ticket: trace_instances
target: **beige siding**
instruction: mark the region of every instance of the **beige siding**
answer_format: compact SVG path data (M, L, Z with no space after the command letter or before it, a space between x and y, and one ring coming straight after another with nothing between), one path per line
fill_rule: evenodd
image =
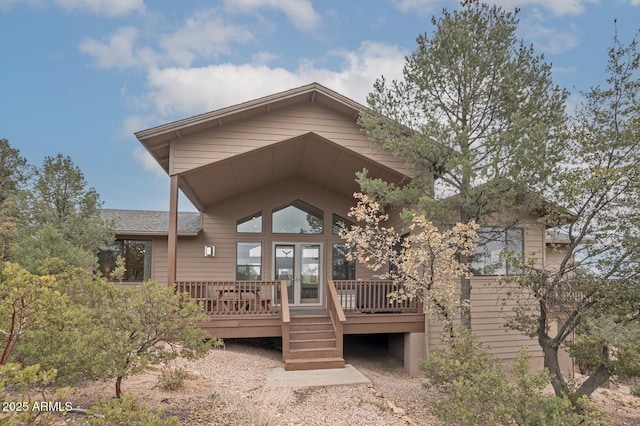
M568 246L564 244L562 245L556 244L551 245L547 245L546 254L546 270L558 270L567 252Z
M472 329L482 343L491 348L492 353L505 361L510 362L516 358L520 348L527 347L532 357L532 365L538 367L542 365L542 353L536 340L523 335L519 332L506 329L504 325L516 302L510 299L504 304L509 289L509 284L499 284L497 276L474 276L472 280L471 312L472 318ZM535 259L534 265L540 268L543 264L543 257L545 232L543 228L535 224L535 218L530 217L517 226L523 227L525 231L525 242L524 246L525 256ZM441 327L436 320L427 318L427 347L435 347L441 344Z
M272 279L272 242L318 242L323 244L324 279L331 278L331 253L332 243L341 241L339 237L332 234L332 216L333 212L345 218L350 206L354 205L354 199L337 194L311 182L298 179L294 181L285 181L243 194L215 205L203 214L203 229L199 236L194 238L178 238L178 265L177 272L178 280L235 280L236 252L236 241L262 242L263 279ZM271 210L297 199L300 199L324 211L324 235L271 234ZM259 234L236 233L236 220L262 210L263 218L263 232ZM155 273L158 278L166 277L166 241L157 243L158 249L154 251L154 256L165 257L163 261L157 260ZM216 247L216 257L204 257L204 247L207 243ZM358 274L369 273L364 267L357 271Z
M300 104L236 122L176 140L172 144L172 167L171 174L180 173L190 170L279 142L287 140L312 132L335 143L403 173L409 173L401 160L396 159L388 153L384 153L371 147L370 143L353 118L349 118L327 107L316 104Z

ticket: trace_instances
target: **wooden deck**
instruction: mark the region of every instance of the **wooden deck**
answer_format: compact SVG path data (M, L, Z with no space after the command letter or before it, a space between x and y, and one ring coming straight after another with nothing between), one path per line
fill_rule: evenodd
M210 319L200 325L214 337L228 338L283 337L282 295L286 295L286 282L276 281L193 281L177 283L177 291L187 293L199 303L204 311L210 314ZM338 281L328 280L327 285L327 307L315 307L308 309L297 307L289 313L289 317L323 314L330 315L339 336L353 334L398 333L425 332L425 316L420 302L416 300L390 303L386 297L389 292L397 290L397 286L391 281L374 280L366 281Z

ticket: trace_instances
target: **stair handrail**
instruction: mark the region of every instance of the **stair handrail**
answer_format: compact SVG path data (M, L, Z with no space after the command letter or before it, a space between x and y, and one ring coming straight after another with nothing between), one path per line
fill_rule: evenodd
M328 291L329 293L327 303L329 313L336 337L336 348L343 352L343 344L344 324L346 321L346 317L338 296L336 287L334 281L330 278L327 285Z
M282 328L283 361L287 355L290 350L289 337L289 328L291 319L290 316L289 302L288 298L287 281L285 280L280 281L281 305Z

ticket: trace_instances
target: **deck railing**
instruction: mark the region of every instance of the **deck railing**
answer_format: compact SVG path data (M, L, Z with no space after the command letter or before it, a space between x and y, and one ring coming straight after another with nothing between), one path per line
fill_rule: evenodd
M333 280L329 280L327 288L328 293L327 298L327 309L332 323L336 338L336 348L342 351L343 349L343 345L344 323L347 321Z
M275 314L280 314L282 303L281 281L178 281L175 288L179 292L188 294L200 304L204 311L211 314L244 315Z
M287 282L284 280L280 282L280 293L282 296L281 304L282 308L281 312L282 328L282 340L283 352L282 350L283 362L285 356L289 353L290 349L290 315L288 294L287 287Z
M388 280L333 280L340 303L345 313L422 313L422 303L416 298L409 300L391 300L387 295L400 289L400 285Z
M178 281L175 286L178 292L185 293L197 301L205 312L215 315L283 315L283 306L288 306L286 283L283 287L282 281ZM340 304L343 314L366 313L422 313L422 305L417 299L401 301L392 301L386 296L400 287L392 281L376 280L330 280L327 289L328 309L332 309L334 325L339 328L341 320L341 316L335 308Z

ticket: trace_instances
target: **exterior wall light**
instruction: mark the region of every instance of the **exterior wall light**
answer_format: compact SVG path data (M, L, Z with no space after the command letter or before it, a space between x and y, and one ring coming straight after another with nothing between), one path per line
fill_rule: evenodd
M206 245L205 248L204 255L207 257L214 257L215 255L215 246L211 245Z

